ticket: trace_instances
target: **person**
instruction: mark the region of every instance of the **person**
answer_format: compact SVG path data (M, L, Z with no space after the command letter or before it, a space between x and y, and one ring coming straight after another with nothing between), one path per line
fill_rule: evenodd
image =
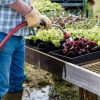
M87 1L88 3L88 7L86 16L89 17L93 16L93 6L95 5L95 1L93 0L89 0Z
M33 7L33 8L29 5L28 4L29 0L0 0L0 43L8 33L16 26L25 20L26 20L28 24L29 25L22 28L13 35L4 46L0 51L0 100L21 100L23 91L23 89L22 85L26 78L25 76L24 69L24 62L25 44L24 39L23 37L29 33L28 30L28 27L32 27L39 27L40 25L41 20L45 22L45 26L44 28L48 29L50 28L52 23L50 19L48 17L44 16L38 11Z
M93 0L88 0L88 2L92 7L95 3L95 1Z

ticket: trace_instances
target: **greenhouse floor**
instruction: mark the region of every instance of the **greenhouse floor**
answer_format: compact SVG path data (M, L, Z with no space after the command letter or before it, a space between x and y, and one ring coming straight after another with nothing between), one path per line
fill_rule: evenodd
M79 88L76 86L64 81L58 79L57 80L55 76L53 76L49 73L40 69L39 67L34 66L27 63L25 63L26 67L25 68L27 76L27 79L24 85L24 91L22 100L79 100ZM98 97L98 100L100 100L100 97Z
M78 100L79 97L77 96L79 96L78 91L78 87L74 86L71 84L67 82L65 82L61 80L57 79L49 73L45 71L44 71L37 67L34 67L34 66L27 63L26 64L26 68L25 68L27 75L27 79L24 85L24 90L23 99L21 100Z

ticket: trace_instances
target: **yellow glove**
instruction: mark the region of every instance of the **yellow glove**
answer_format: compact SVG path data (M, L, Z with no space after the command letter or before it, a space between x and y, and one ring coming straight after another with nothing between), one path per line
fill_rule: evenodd
M47 17L40 14L41 13L37 11L39 10L33 9L32 11L25 16L26 20L28 24L28 27L40 27L40 24L42 20L45 24L44 28L47 29L51 28L52 23L50 19Z
M28 27L38 27L40 24L41 19L40 14L35 8L34 10L33 10L25 16L26 20L28 24Z
M45 24L44 28L46 29L50 29L52 25L52 23L50 19L44 15L43 16L42 14L41 19Z

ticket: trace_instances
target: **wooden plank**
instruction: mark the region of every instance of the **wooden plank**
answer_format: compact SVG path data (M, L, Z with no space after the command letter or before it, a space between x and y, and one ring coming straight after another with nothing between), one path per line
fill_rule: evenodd
M97 100L97 95L90 92L82 88L79 88L79 94L80 98L78 99L83 100Z
M63 62L59 62L59 61L45 55L41 54L40 55L40 59L43 59L41 60L40 60L40 64L41 68L46 70L50 72L55 75L56 75L57 78L62 79L63 67L64 69L65 64Z
M63 80L64 78L64 80L69 82L73 84L78 86L79 87L83 88L91 92L100 96L100 88L99 90L100 86L100 75L96 73L83 68L76 65L71 64L73 65L69 64L70 65L66 64L66 78L64 74Z
M48 56L48 54L43 53L37 50L28 48L27 46L26 49L26 53L25 58L26 56L26 62L27 62L36 66L41 67L41 69L45 70L53 74L54 76L55 74L57 78L62 79L62 75L65 64L66 63L61 62L57 60L52 57Z
M26 60L25 58L26 62L27 62L36 66L39 66L39 62L38 64L39 60L39 53L36 52L31 49L30 49L26 47L25 52L25 56Z

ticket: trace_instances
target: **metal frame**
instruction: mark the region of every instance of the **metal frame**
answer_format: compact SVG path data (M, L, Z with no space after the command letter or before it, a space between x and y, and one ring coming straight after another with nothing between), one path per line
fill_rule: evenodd
M75 8L81 7L83 9L81 9L84 14L88 17L87 14L88 14L87 10L87 6L88 0L83 0L82 4L81 2L79 3L75 2L73 3L69 2L69 4L67 1L61 0L50 0L53 2L59 3L61 5L63 6L61 7L68 8L66 7L70 8L77 7ZM62 2L61 3L61 1L62 1Z
M74 3L69 2L62 0L51 0L52 2L56 2L60 4L64 7L68 7L66 6L71 7L79 7L83 6L83 9L86 10L86 8L87 0L83 0L83 3L76 3L78 2ZM61 3L61 1L62 1L62 2Z
M83 10L86 14L87 8L87 4L88 0L83 0L83 4L84 8L83 6Z

